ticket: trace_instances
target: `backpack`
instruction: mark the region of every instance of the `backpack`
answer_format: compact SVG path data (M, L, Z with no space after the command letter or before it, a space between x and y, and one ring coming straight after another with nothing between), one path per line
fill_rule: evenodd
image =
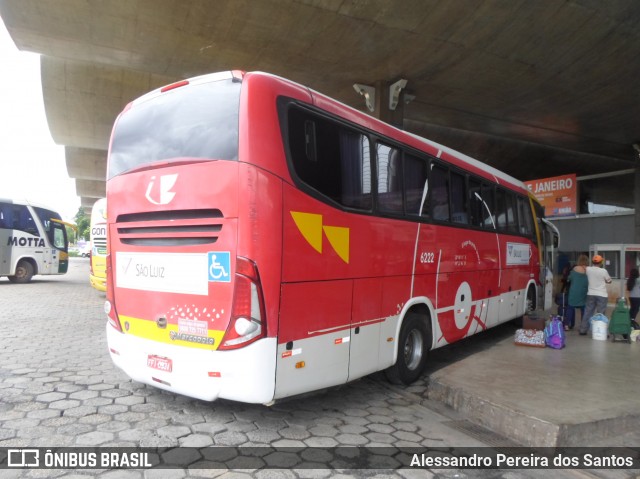
M545 328L544 332L545 334L545 341L547 346L556 349L561 349L565 347L565 334L562 320L557 316L552 316L550 321Z

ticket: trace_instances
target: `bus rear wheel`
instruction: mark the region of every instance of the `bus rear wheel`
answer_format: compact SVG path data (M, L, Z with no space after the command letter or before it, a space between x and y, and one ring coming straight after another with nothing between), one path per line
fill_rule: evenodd
M34 273L34 269L31 263L24 260L20 260L16 267L16 274L12 276L8 276L9 281L13 283L21 283L19 284L28 283L32 278Z
M429 329L427 325L420 315L413 313L409 313L406 318L401 328L398 346L398 351L396 363L385 371L385 375L389 381L395 384L402 384L409 385L419 378L425 367L431 342L431 338Z

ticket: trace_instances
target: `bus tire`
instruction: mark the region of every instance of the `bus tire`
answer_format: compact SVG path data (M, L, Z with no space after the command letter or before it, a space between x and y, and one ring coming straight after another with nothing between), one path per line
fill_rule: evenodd
M426 364L431 343L431 337L430 328L420 315L415 313L408 313L400 332L398 347L398 351L396 363L385 371L385 375L390 382L394 384L403 384L408 385L412 383L420 377Z
M526 302L526 309L525 314L532 313L537 309L537 305L536 290L534 286L530 286L527 291Z
M531 315L535 312L537 305L536 294L536 290L534 286L528 286L525 302L525 306L524 315ZM523 324L523 316L518 317L511 322L518 328L522 328Z
M33 276L34 272L33 266L30 262L25 260L18 261L16 268L15 275L11 276L8 276L9 281L13 283L17 283L22 284L30 282Z

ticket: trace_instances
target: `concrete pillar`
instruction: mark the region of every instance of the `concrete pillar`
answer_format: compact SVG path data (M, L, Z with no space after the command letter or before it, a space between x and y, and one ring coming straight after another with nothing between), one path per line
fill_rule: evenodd
M87 197L81 197L81 205L86 215L91 215L92 208L94 204L97 200L97 198Z
M354 84L355 90L363 96L367 107L365 111L375 117L398 128L403 129L404 119L404 107L407 96L404 90L407 82L404 78L395 82L383 81L377 81L373 85L359 84Z
M394 93L393 91L395 82L381 81L375 82L376 96L375 109L372 115L379 119L398 128L403 129L405 97L404 88L397 93L397 102L394 109L390 109L390 100Z

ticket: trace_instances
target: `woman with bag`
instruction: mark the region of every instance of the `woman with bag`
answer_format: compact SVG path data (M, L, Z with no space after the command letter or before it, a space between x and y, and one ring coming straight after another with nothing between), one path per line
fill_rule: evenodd
M572 330L575 325L576 308L581 312L581 321L584 320L584 313L588 288L588 279L586 273L586 268L589 261L587 256L583 254L578 257L577 265L570 272L568 278L569 289L568 298L568 306L565 318L565 330Z

